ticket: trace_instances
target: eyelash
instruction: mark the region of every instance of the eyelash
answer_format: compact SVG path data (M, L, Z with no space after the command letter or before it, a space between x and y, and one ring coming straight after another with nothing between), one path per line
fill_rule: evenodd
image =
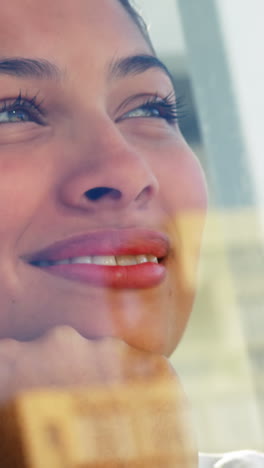
M3 101L0 105L0 113L16 111L24 111L28 112L29 117L28 121L32 121L37 123L40 125L44 125L43 119L45 115L42 105L43 101L40 101L37 94L31 98L26 95L24 95L20 92L16 98L12 100L7 100Z
M158 115L147 116L151 118L163 119L169 123L173 124L184 118L186 118L187 114L184 109L185 105L184 101L181 97L176 99L173 92L163 98L157 95L147 97L147 100L140 105L122 115L118 120L119 121L129 118L129 114L138 109L143 109L149 111L157 111ZM125 104L126 104L131 100L129 99ZM143 115L139 117L144 117Z
M143 109L151 112L153 111L157 111L159 115L152 115L147 118L152 118L163 119L169 123L173 124L186 117L187 114L184 109L185 106L182 98L175 99L174 94L171 93L163 98L157 95L148 96L145 102L141 105L137 106L124 114L115 121L118 122L129 118L129 114L138 109ZM18 111L20 110L28 112L29 116L29 121L34 121L40 125L44 125L43 119L45 115L42 105L43 101L38 100L38 93L30 99L27 95L23 96L21 92L13 101L5 100L0 106L0 113L7 112ZM130 101L129 99L126 103Z

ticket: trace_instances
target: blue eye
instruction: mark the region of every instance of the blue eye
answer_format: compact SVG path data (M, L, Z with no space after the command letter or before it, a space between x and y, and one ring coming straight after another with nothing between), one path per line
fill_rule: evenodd
M149 106L144 105L143 106L136 108L126 113L123 117L124 118L144 117L154 117L158 118L162 117L160 114L159 110L155 106L147 105Z
M174 95L172 93L165 98L161 98L157 95L148 97L148 98L143 104L132 109L122 115L117 121L119 121L131 118L155 118L162 119L172 124L179 121L179 119L185 117L185 115L180 109L179 101L175 99ZM128 102L131 100L129 98Z
M12 101L8 100L4 101L4 103L0 104L0 125L12 123L17 123L34 122L40 125L44 125L43 118L43 112L41 108L41 104L37 102L37 96L31 99L27 97L23 98L20 93L17 98Z
M31 120L28 112L20 109L16 110L14 110L8 111L8 110L0 112L0 125L1 123L20 122L24 122L29 121Z

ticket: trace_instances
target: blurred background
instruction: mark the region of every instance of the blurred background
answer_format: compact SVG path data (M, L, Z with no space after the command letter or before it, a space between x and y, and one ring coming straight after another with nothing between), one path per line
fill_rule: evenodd
M189 115L181 124L183 133L202 163L208 180L210 204L202 254L199 283L199 291L192 317L183 341L172 357L173 364L180 376L193 407L193 414L200 451L223 451L249 448L264 450L264 341L263 337L264 319L264 239L263 230L264 171L262 149L264 91L260 92L264 81L264 66L259 59L264 38L259 18L264 17L264 3L260 0L229 0L137 0L137 4L150 28L150 34L158 54L172 72L177 95L183 98Z

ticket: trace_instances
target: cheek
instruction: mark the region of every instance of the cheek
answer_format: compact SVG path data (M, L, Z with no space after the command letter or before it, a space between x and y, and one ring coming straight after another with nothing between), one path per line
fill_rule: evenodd
M183 213L193 212L197 211L201 212L205 212L207 208L207 189L203 171L196 157L184 142L176 151L172 149L170 153L168 150L159 167L160 191L161 197L163 201L165 210L169 217Z
M30 223L33 216L36 210L38 195L41 188L41 176L36 174L41 174L41 170L36 168L29 159L20 154L9 151L4 151L1 147L0 152L0 216L1 220L0 227L0 255L1 259L0 270L1 298L1 304L2 310L8 309L13 297L13 292L16 288L17 278L16 272L17 250L20 239Z
M4 241L3 236L8 234L14 240L14 236L21 235L26 226L30 221L34 213L37 209L39 202L45 192L45 188L49 180L48 169L38 157L36 151L29 151L24 155L22 151L18 154L10 151L3 154L3 149L0 152L0 215L4 223L1 223L0 230L1 242Z
M187 145L182 144L181 148L167 153L160 167L160 193L166 218L164 222L164 228L170 238L172 249L171 256L167 264L169 275L169 305L167 309L170 313L168 336L168 354L173 351L180 339L187 323L192 307L197 285L197 270L207 206L207 192L204 174L198 161Z
M189 148L183 147L182 151L178 153L171 164L167 168L168 175L164 177L162 190L164 206L167 217L165 221L166 229L170 237L174 258L173 265L177 265L178 278L180 290L187 294L191 293L195 290L196 280L196 274L204 226L207 207L207 192L205 180L203 172L199 163Z

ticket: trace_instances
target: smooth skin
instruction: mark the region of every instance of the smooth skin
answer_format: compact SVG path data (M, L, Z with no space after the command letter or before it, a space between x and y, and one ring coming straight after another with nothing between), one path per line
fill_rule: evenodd
M117 0L88 1L84 0L14 0L1 5L0 30L0 58L32 58L52 62L56 68L54 76L17 76L0 73L0 189L0 254L1 258L0 271L1 310L0 319L0 357L3 361L12 347L13 362L18 362L22 352L29 356L33 345L34 352L29 365L38 367L45 358L38 357L38 344L48 339L47 358L52 364L52 343L63 340L59 327L66 327L67 340L85 341L90 352L97 344L88 338L105 338L123 349L127 347L141 352L145 359L147 355L169 356L180 340L191 311L195 290L195 277L206 206L206 191L203 173L195 156L184 140L177 125L160 116L149 115L142 107L146 101L146 95L162 99L174 92L167 73L157 67L123 76L110 76L109 69L114 62L129 56L141 54L153 55L141 32ZM169 254L165 260L166 274L162 282L155 287L136 289L120 289L99 287L55 276L31 265L25 260L33 253L61 240L103 229L129 229L147 228L167 235L170 242ZM11 122L3 122L3 103L14 101L20 93L29 100L36 96L44 115L41 123L16 116ZM86 198L87 191L101 186L114 188L120 194L117 198L107 194L96 201ZM64 344L64 354L71 348Z

